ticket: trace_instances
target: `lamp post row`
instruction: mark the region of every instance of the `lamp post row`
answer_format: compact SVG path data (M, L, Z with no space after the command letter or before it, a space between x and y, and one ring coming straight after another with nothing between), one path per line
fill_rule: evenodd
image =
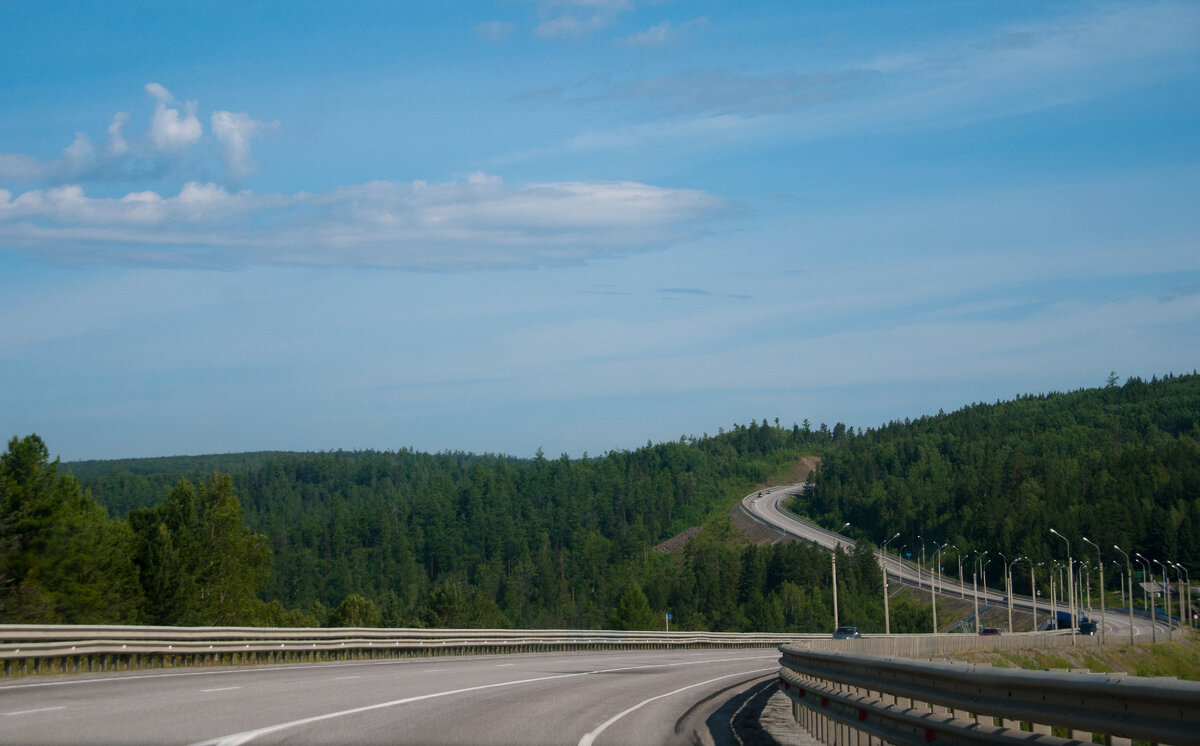
M1164 594L1168 619L1171 618L1169 580L1168 570L1174 570L1179 588L1181 620L1184 616L1183 608L1190 616L1191 602L1190 572L1180 563L1151 560L1135 552L1134 556L1144 566L1147 576L1152 577L1151 562L1162 567ZM1083 609L1079 595L1085 578L1081 578L1078 594L1075 585L1074 562L1069 539L1051 527L1050 532L1065 542L1067 551L1067 582L1063 594L1070 618L1073 643L1077 632L1078 613ZM996 553L1004 560L1006 598L1008 602L1009 630L1014 626L1012 617L1013 571L1016 564L1022 561L1030 562L1030 583L1033 602L1033 617L1036 625L1037 613L1036 568L1043 563L1034 563L1031 557L1018 556L1010 560L1002 553ZM935 542L934 558L938 569L930 571L929 581L933 611L933 631L938 632L936 609L937 578L941 575L941 552L948 547L955 550L958 565L960 596L964 595L961 549L947 542L941 543ZM975 556L972 580L976 630L978 630L980 580L984 587L984 600L986 604L986 565L991 561L986 558L988 551L973 550ZM883 575L885 633L890 634L889 584L886 563L886 551L888 543L900 537L901 532L897 532L881 544L879 560ZM1101 644L1106 642L1106 631L1103 621L1107 613L1106 607L1103 553L1100 546L1086 537L1082 537L1083 541L1096 549L1100 584ZM1114 543L1113 548L1125 557L1128 581L1130 642L1134 639L1133 614L1133 575L1130 555ZM834 565L834 603L835 627L838 620L835 560ZM918 535L923 563L926 557L925 539ZM1087 607L1091 610L1090 576L1087 580ZM924 587L919 570L915 578L918 588ZM1152 622L1152 641L1156 641L1156 625ZM1081 567L1087 568L1090 563L1080 562ZM1172 633L1168 622L1168 637ZM1127 587L1122 585L1123 597ZM851 524L847 523L842 526L843 530ZM1146 605L1150 606L1147 593ZM1156 613L1151 609L1152 619Z

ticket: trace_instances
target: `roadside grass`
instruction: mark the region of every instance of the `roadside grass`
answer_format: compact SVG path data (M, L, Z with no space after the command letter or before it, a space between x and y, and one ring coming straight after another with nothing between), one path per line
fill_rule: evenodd
M956 661L1032 670L1067 669L1084 669L1098 673L1122 672L1138 676L1159 677L1171 677L1187 680L1200 681L1200 635L1191 632L1187 639L1160 643L1111 643L1102 647L1098 643L1098 638L1086 638L1073 648L1060 648L1046 651L1034 649L1012 650L985 649L960 652L948 657Z

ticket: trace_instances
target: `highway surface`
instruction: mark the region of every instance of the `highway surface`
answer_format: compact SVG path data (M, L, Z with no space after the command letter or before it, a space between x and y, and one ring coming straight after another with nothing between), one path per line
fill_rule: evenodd
M482 656L317 664L29 678L0 683L0 744L197 744L231 746L242 744L580 744L677 744L714 743L728 742L728 717L717 710L740 693L779 674L777 649L751 650L655 651Z
M774 487L747 495L742 501L742 508L753 517L785 533L816 543L823 548L831 550L840 545L847 552L852 551L857 544L854 540L801 519L784 508L783 504L793 497L801 497L806 485L795 485ZM890 581L916 587L920 584L928 593L933 582L930 571L889 553L881 555ZM1090 614L1091 618L1104 625L1107 635L1114 636L1113 642L1129 638L1130 623L1128 615L1109 611L1102 618L1099 608L1094 608ZM972 599L974 591L971 585L960 585L955 578L939 574L936 581L938 593ZM1164 639L1168 628L1159 621L1156 633L1152 633L1152 620L1135 616L1133 622L1133 639L1149 641L1155 635ZM990 605L1008 607L1005 595L993 589L980 588L980 606ZM1030 597L1013 594L1013 607L1028 611L1033 609L1033 601ZM1040 597L1037 602L1038 618L1050 617L1049 601ZM1066 609L1060 601L1059 609Z

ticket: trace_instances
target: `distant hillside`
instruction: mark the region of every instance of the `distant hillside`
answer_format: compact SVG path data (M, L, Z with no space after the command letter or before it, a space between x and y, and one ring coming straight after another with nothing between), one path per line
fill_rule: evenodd
M254 452L189 456L180 456L102 460L86 460L61 463L62 468L73 473L78 479L93 479L116 473L126 473L138 475L160 475L205 474L217 471L228 473L260 468L269 458L290 455L291 452L273 451Z
M355 593L375 603L382 617L394 622L472 626L606 626L632 581L650 584L651 566L661 567L663 582L648 590L655 612L670 604L679 627L712 625L733 630L744 625L737 594L726 597L716 589L690 592L672 603L665 580L678 578L669 558L651 559L651 547L726 510L734 500L775 474L792 474L804 455L828 446L831 430L770 427L765 421L700 438L691 438L583 459L516 459L460 453L362 452L247 454L243 467L230 472L250 529L266 535L275 562L263 596L293 609L313 610L317 617ZM233 466L230 456L124 461L139 471L65 465L112 515L137 517L137 509L158 504L180 476L195 480L207 469ZM725 559L725 569L738 566L736 558Z
M178 547L156 533L156 521L191 519L187 500L161 505L181 476L202 486L215 469L231 476L198 494L237 495L247 528L262 540L274 560L257 593L267 607L242 604L260 619L290 619L294 622L487 627L655 628L669 612L677 629L820 631L832 623L829 556L802 543L754 546L730 525L729 512L737 498L768 481L799 481L815 466L814 489L801 504L808 514L864 540L863 551L838 562L840 616L867 631L882 630L881 575L865 544L899 533L912 552L948 541L960 555L988 551L990 579L999 578L999 564L1023 555L1044 563L1065 558L1050 526L1071 538L1075 560L1095 562L1094 550L1078 540L1085 536L1101 545L1109 563L1112 544L1200 569L1200 377L1193 374L972 406L862 431L843 424L784 428L756 422L708 435L581 459L411 452L262 453L64 464L117 521L127 515L140 544L136 559L143 587L155 595L159 618L170 618L171 576L154 570L157 556L174 557ZM891 609L892 630L917 631L930 627L928 607L898 599ZM205 543L184 533L195 556L202 557ZM697 525L687 540L653 548ZM1018 591L1026 589L1026 572L1016 574Z
M1041 563L1065 559L1063 542L1049 533L1051 526L1071 539L1074 557L1095 565L1097 550L1081 541L1084 536L1104 549L1106 562L1119 558L1112 544L1158 559L1180 562L1193 570L1200 568L1200 377L1194 374L1143 381L1135 378L1102 388L1025 397L1009 402L971 405L956 412L889 424L859 435L848 433L825 457L804 510L830 525L849 521L857 536L879 542L900 531L894 546L905 544L919 554L921 536L928 548L948 541L964 553L989 551L992 578L1001 576L997 564L1023 555ZM1018 574L1018 587L1028 587L1026 572Z

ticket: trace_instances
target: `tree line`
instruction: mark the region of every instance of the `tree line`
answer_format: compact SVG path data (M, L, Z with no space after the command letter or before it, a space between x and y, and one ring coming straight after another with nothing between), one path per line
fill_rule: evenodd
M847 438L827 452L808 500L797 507L827 526L849 521L854 537L878 543L900 532L889 548L920 554L922 542L928 555L943 542L951 545L943 553L950 573L956 573L957 554L971 560L988 551L988 578L999 587L1003 564L1024 556L1049 568L1054 561L1066 562L1065 545L1050 533L1051 527L1070 539L1073 558L1087 562L1094 579L1100 558L1110 567L1107 577L1115 591L1118 581L1111 562L1125 559L1111 547L1181 563L1192 571L1200 567L1200 376L1193 374L1143 380L1131 377L1121 386L1112 375L1105 387L1024 397L1009 402L971 405L956 412L891 423ZM1029 593L1029 564L1022 564L1026 571L1015 574L1017 591ZM1081 542L1084 536L1101 549L1099 559L1095 547Z
M665 613L673 613L673 629L785 630L829 615L828 557L813 549L754 547L736 539L726 517L736 498L830 441L831 429L769 426L764 420L718 433L583 459L515 459L492 455L359 452L306 454L264 453L238 459L248 468L228 474L165 474L130 460L107 474L93 462L81 469L82 481L51 460L37 435L11 441L0 468L4 516L19 514L39 499L55 509L13 533L16 542L6 554L2 615L6 621L96 621L168 624L247 624L590 628L662 625ZM65 569L67 555L80 567L108 556L108 566L93 565L89 588L31 570L31 561ZM668 537L704 522L711 524L682 552L666 555L650 549ZM71 522L96 526L96 537L84 543ZM853 598L853 574L845 570L843 598ZM783 563L790 570L763 575L761 569ZM219 465L219 457L204 457L199 467ZM174 459L171 469L188 468L187 460Z
M804 543L754 546L733 529L728 516L738 497L791 470L802 456L819 455L823 462L802 510L833 527L848 521L864 549L838 558L839 617L868 631L882 631L882 578L866 547L900 531L891 549L950 543L943 565L976 551L1043 562L1063 559L1048 528L1196 567L1200 561L1200 377L1190 374L980 405L871 429L751 422L726 431L581 459L414 452L262 453L59 465L37 435L13 438L0 460L0 621L125 623L558 628L661 628L669 612L673 628L736 631L824 631L833 623L830 555ZM893 631L928 630L929 606L900 600L891 609ZM705 527L680 550L655 552L658 543L696 525ZM1089 559L1090 548L1075 543L1075 557ZM1027 573L1016 573L1017 589L1026 591ZM1000 577L996 558L987 577Z

